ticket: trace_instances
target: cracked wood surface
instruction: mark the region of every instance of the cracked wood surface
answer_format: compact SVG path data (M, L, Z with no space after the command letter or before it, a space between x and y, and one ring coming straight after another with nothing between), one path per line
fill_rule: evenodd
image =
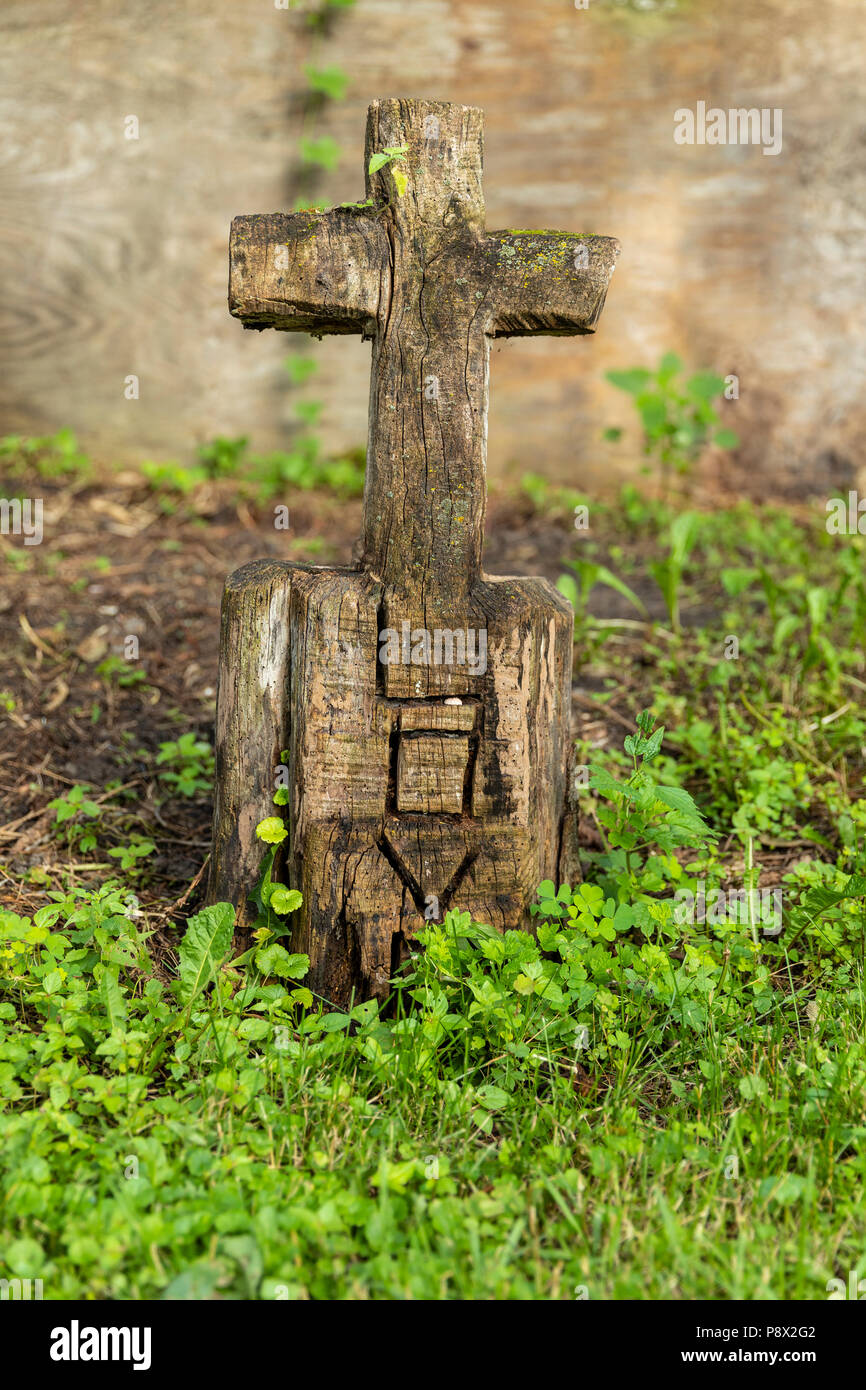
M553 232L485 232L482 181L482 114L476 108L392 99L372 103L368 117L364 168L377 150L406 147L405 157L366 177L366 206L340 207L327 212L236 218L231 233L230 309L247 326L330 333L360 333L374 338L369 419L363 562L401 603L409 602L432 618L466 597L480 574L486 483L489 342L492 337L592 333L599 317L620 246L614 239ZM408 180L400 194L395 172Z
M481 569L490 339L506 335L591 333L597 323L619 248L613 239L542 232L486 232L482 188L482 117L475 108L405 100L373 102L368 114L365 168L376 151L403 146L404 157L367 176L365 202L320 213L236 218L231 235L230 308L246 327L369 335L373 344L362 558L358 568L248 567L230 580L225 593L218 714L218 787L210 897L238 902L255 884L263 850L253 839L255 821L269 814L276 750L286 751L290 794L286 854L276 873L303 892L292 943L311 957L310 985L336 1003L372 994L382 998L418 927L455 905L502 930L523 925L538 881L577 873L574 808L568 804L573 616L569 604L544 580L485 577Z

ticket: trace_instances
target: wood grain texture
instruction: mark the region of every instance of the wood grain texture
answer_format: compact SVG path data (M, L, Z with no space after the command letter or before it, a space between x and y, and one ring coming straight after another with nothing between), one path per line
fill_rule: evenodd
M214 831L209 877L209 901L231 901L236 905L240 927L250 921L249 895L257 883L266 847L255 836L258 822L274 813L275 778L288 732L289 612L291 568L280 562L264 561L250 563L231 575L224 590L221 621L214 803Z
M866 188L861 129L861 7L853 0L729 0L649 14L593 0L586 12L558 0L414 0L409 23L406 0L364 0L337 16L326 58L351 76L347 101L328 106L319 125L345 152L315 190L324 203L362 197L363 109L379 93L409 91L484 108L487 134L485 180L490 226L617 231L627 248L597 342L575 344L548 337L497 339L488 453L492 477L531 470L591 493L611 493L640 467L640 446L629 403L605 382L606 369L652 363L673 347L691 364L740 374L741 398L724 406L725 423L742 437L736 480L748 494L855 486L866 440L866 305L861 289L866 263L861 224ZM259 452L286 446L290 414L282 338L245 335L225 313L225 228L239 210L291 209L308 29L301 14L275 10L270 0L183 0L119 6L111 0L6 0L0 10L0 278L0 429L41 434L67 423L105 460L192 459L194 446L218 434L249 435ZM777 159L754 148L675 147L672 112L697 100L785 108L785 148ZM364 440L369 394L369 345L331 338L315 347L326 449L352 448ZM611 423L625 426L629 448L605 445L599 431ZM128 372L140 374L141 398L126 402L122 382ZM124 117L134 111L141 121L140 140L124 140ZM723 461L710 455L706 474L715 481Z
M373 335L384 281L388 273L389 246L382 224L365 214L337 208L324 215L312 212L265 217L247 216L234 218L231 228L229 310L248 327L260 329L267 327L302 332Z
M400 727L402 731L408 732L424 730L459 733L470 733L476 728L477 714L480 707L477 702L463 703L458 701L454 704L439 704L420 702L402 708L400 712Z
M396 808L399 813L440 814L461 814L463 810L464 788L469 772L469 737L432 732L412 738L402 738L399 743L397 770Z
M502 929L522 925L537 882L558 875L573 843L574 806L567 799L573 618L569 603L543 580L489 579L481 570L485 484L489 338L498 333L589 334L598 320L618 248L615 240L548 233L486 234L482 185L482 119L477 109L407 99L374 101L368 115L365 164L379 151L400 148L403 158L368 175L366 209L234 220L229 305L246 326L374 336L363 549L358 569L248 567L227 586L218 715L219 772L230 784L215 808L215 854L209 896L237 902L256 854L248 836L276 739L288 742L289 828L286 857L273 870L304 895L294 930L294 948L310 954L310 984L335 1003L385 993L420 924L457 906ZM260 762L242 797L248 749Z
M539 232L486 234L482 182L482 114L477 108L409 99L385 99L372 103L366 120L365 170L381 150L401 149L402 158L366 175L367 209L235 219L231 234L230 310L247 326L373 335L362 566L384 584L384 628L454 632L453 612L460 613L467 642L486 630L484 606L473 592L480 581L486 487L486 448L489 389L489 341L493 336L584 335L594 331L620 247L614 239ZM385 690L391 698L469 693L479 685L469 662L398 661L385 666Z

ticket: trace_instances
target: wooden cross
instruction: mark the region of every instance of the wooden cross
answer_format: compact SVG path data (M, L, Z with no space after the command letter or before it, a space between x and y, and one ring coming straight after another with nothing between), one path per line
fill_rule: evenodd
M289 789L287 849L278 873L304 894L292 946L311 955L311 986L335 1001L383 994L417 927L455 905L502 929L521 924L538 881L575 874L574 819L567 798L573 617L567 602L543 579L485 577L481 568L484 513L489 344L494 337L592 333L600 314L619 247L614 239L553 232L486 232L482 186L482 114L458 105L392 99L374 102L367 115L366 201L328 211L235 218L231 236L230 310L246 328L360 334L373 342L363 544L359 567L340 569L259 561L230 575L224 596L217 723L217 776L210 900L233 900L243 926L263 851L254 834L256 822L273 813L274 772L283 766Z

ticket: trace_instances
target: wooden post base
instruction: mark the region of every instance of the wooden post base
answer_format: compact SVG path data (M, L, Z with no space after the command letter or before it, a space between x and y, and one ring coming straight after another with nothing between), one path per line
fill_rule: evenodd
M574 818L567 803L573 618L567 601L542 579L482 578L473 585L461 612L434 615L403 610L398 597L365 572L259 562L230 575L224 594L217 724L217 787L209 899L234 902L241 927L250 923L247 899L258 880L264 849L254 836L257 822L281 811L272 804L278 769L287 768L289 837L274 876L301 891L305 900L294 921L293 948L311 955L310 986L339 1005L371 996L383 998L417 928L455 906L502 930L528 924L527 910L539 881L575 875Z

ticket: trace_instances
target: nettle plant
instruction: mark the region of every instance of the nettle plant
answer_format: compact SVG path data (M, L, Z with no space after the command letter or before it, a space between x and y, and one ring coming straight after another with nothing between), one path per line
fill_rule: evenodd
M661 751L665 727L653 728L654 722L650 709L638 714L636 732L625 737L623 750L632 763L631 775L622 782L598 762L590 766L589 787L600 795L594 815L605 844L605 852L598 859L606 888L620 901L642 901L642 895L658 892L666 883L679 878L682 872L675 852L679 846L701 847L716 838L689 792L679 786L662 784L650 767ZM644 910L660 905L643 903Z
M87 784L76 784L49 802L47 808L53 811L55 816L54 828L58 836L63 838L70 849L86 853L96 848L100 823L104 809L100 803L92 799L89 794L90 789Z
M331 135L316 132L316 122L327 105L344 101L350 76L335 65L319 61L320 42L325 39L339 11L351 8L356 0L310 0L292 7L302 9L312 34L307 62L304 66L306 86L301 98L301 130L298 142L297 195L294 202L295 212L321 207L314 195L320 178L338 167L343 149ZM357 469L357 459L325 460L320 439L313 430L323 407L317 400L295 399L292 405L293 423L291 446L256 461L255 475L265 498L281 493L287 483L307 488L323 484L347 495L359 494L363 486L363 468ZM287 356L284 363L292 388L302 388L318 367L309 350L309 337Z
M643 453L659 463L665 492L669 485L671 473L684 474L689 472L704 448L710 443L725 450L735 449L740 442L736 433L726 428L718 428L720 421L714 402L725 393L726 381L710 371L700 371L680 382L683 362L673 351L664 355L656 371L643 368L608 371L605 376L613 385L629 394L640 417L643 433ZM618 427L604 431L604 438L618 442L623 432Z
M198 739L193 732L188 731L179 735L178 739L162 742L155 760L156 765L161 769L159 773L160 780L178 794L189 797L201 792L209 792L213 784L214 770L214 750L208 742Z

